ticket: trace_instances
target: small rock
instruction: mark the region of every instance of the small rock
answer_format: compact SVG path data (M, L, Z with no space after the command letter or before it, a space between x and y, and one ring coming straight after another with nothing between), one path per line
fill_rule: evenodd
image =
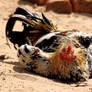
M46 5L46 10L48 11L49 10L53 10L54 12L61 13L71 13L72 12L72 8L70 0L49 0L49 1Z
M5 59L5 55L1 55L0 58L0 60L4 60Z
M3 76L2 80L6 80Z
M92 0L71 0L72 6L74 12L79 12L92 13Z

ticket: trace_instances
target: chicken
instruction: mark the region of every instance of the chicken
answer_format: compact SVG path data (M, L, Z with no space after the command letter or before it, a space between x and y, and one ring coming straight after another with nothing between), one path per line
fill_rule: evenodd
M6 28L6 37L14 44L14 48L17 43L18 47L18 56L20 64L26 69L30 71L33 71L41 75L48 77L54 77L65 80L77 82L75 81L84 81L91 77L92 77L92 51L89 47L92 42L92 35L90 34L83 33L73 29L71 30L62 31L62 29L60 30L58 30L56 26L48 19L47 19L43 13L42 14L42 19L35 13L30 13L28 10L20 8L17 8L13 15L10 17L7 23ZM24 28L22 32L13 31L13 28L17 20L23 21L22 22Z

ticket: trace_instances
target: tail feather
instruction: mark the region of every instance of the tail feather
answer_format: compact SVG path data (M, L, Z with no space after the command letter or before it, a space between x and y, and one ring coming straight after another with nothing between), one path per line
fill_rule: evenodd
M47 18L46 18L44 14L42 14L43 19L42 17L41 19L38 15L39 14L29 12L28 10L20 8L17 8L13 15L10 17L7 23L6 28L6 36L14 45L17 44L19 46L28 42L28 43L32 43L33 42L29 39L32 39L34 43L33 44L37 41L40 37L48 33L53 32L53 29L55 32L56 28ZM23 24L24 29L20 32L18 31L13 31L13 29L15 25L16 21L21 21ZM34 41L35 39L36 41ZM22 40L22 44L21 42ZM37 36L34 36L35 35Z

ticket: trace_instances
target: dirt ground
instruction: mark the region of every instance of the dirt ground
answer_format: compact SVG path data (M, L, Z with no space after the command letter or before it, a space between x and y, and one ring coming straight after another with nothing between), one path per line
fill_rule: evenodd
M63 26L64 27L70 29L77 29L81 31L86 32L91 34L92 32L92 15L88 14L74 14L76 13L68 14L58 14L51 11L45 12L45 8L43 7L39 7L35 5L33 5L29 2L21 0L0 0L0 92L79 92L92 92L92 79L90 79L87 81L80 84L79 85L74 83L70 84L64 83L62 81L53 79L49 79L45 77L40 76L36 74L30 73L24 70L20 65L18 61L17 55L17 51L16 51L11 43L10 42L11 48L8 47L10 46L7 46L5 34L5 30L6 24L10 14L12 14L17 7L22 7L27 9L31 11L32 12L36 12L39 14L41 14L41 12L44 12L47 17L53 21L53 22L61 27ZM18 28L19 28L19 26L15 26Z

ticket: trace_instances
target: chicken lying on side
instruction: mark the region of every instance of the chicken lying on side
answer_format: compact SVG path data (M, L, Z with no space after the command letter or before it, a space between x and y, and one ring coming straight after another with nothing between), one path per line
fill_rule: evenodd
M92 35L84 34L86 33L79 32L75 30L62 31L62 28L60 31L58 30L56 25L54 25L52 21L50 21L42 12L42 18L39 17L38 14L29 12L28 10L20 8L17 8L15 12L11 16L8 21L6 27L6 37L13 43L15 48L16 48L16 45L18 45L18 55L20 63L22 64L24 68L28 69L35 72L48 77L54 77L66 80L78 81L82 81L86 80L90 77L92 77L92 51L89 47L92 41ZM21 21L23 25L23 29L22 31L18 31L14 30L14 26L16 23L16 21Z

